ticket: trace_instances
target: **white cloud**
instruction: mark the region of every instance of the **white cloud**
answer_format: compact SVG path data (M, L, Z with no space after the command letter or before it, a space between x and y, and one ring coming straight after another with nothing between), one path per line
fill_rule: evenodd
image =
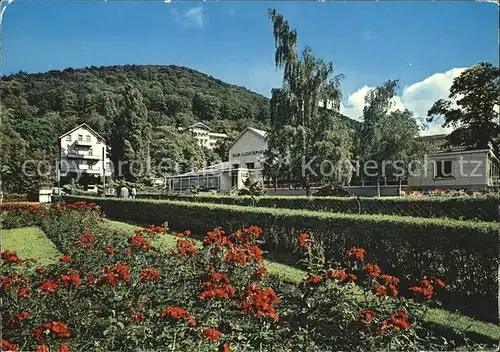
M203 27L205 22L205 18L203 10L201 6L190 8L182 13L181 13L176 9L174 8L170 9L175 21L184 27Z
M191 8L185 13L185 17L190 20L193 24L199 27L203 27L204 23L204 15L202 7L201 6L199 7Z
M423 119L427 118L427 112L436 100L448 98L450 88L454 78L459 76L466 68L454 68L443 73L436 73L419 82L404 87L402 94L394 98L391 110L403 109L407 109L413 112L416 118ZM345 115L355 119L360 120L365 102L365 97L367 92L374 87L363 86L355 92L349 95L341 105L340 112ZM422 134L427 134L449 133L453 129L441 127L442 121L436 121L432 123L428 123L428 129L422 132Z

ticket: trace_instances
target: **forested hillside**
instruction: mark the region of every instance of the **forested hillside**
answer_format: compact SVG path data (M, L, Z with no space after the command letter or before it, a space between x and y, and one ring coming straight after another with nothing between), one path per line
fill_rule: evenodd
M222 145L215 153L200 149L191 136L180 136L177 132L179 127L185 127L197 121L203 121L217 131L227 133L230 137L228 142L247 126L265 129L269 127L269 99L239 86L235 86L188 68L176 66L128 66L93 67L81 69L69 69L36 74L19 73L2 77L0 84L2 131L0 138L2 145L2 160L1 173L4 190L20 192L35 186L34 178L21 175L22 161L29 159L50 161L53 166L55 162L53 142L56 136L84 122L103 135L109 140L113 138L113 116L127 113L123 110L138 109L141 122L149 124L152 128L151 139L158 141L159 148L152 148L151 156L180 155L185 159L194 159L197 163L206 162L211 163L225 158L228 145ZM131 94L132 106L127 105L127 94ZM116 117L125 119L134 118L134 112L128 116ZM54 174L47 174L43 179L49 180ZM126 91L125 86L132 87L134 91ZM171 142L162 142L167 138ZM129 136L135 131L128 131Z

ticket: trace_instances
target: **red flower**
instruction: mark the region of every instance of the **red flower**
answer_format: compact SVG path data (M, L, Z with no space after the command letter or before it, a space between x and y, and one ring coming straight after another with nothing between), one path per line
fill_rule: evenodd
M230 346L226 341L223 345L222 350L223 348L223 352L229 352L230 350Z
M416 294L422 295L426 300L430 300L432 298L434 291L433 293L433 288L429 286L430 287L413 286L408 289Z
M88 232L81 236L80 235L78 246L84 248L94 248L94 244L95 236Z
M385 296L387 293L387 288L384 286L379 284L375 284L372 288L372 293L379 297Z
M64 343L62 343L60 349L56 352L69 352L69 348L68 344Z
M310 238L309 234L305 233L301 233L297 238L298 245L302 248L306 248L310 246L312 244L312 240Z
M60 349L56 352L69 352L69 348L68 344L64 343L62 343Z
M146 268L141 274L139 278L140 281L160 281L161 279L159 271L155 269L151 268Z
M59 259L59 261L67 263L71 262L71 258L72 260L71 256L67 255L65 256L61 256Z
M38 341L42 336L44 332L45 331L50 330L58 337L63 338L67 338L71 337L71 335L66 324L62 322L56 321L52 321L54 322L40 324L35 330L33 334L34 339Z
M96 282L100 285L103 285L105 282L114 287L119 284L121 279L128 284L130 282L129 267L118 262L112 270L108 266L104 270L103 268L104 276Z
M3 275L2 277L1 286L3 289L7 289L11 288L13 284L17 279L17 277L9 275Z
M277 322L278 317L273 306L273 304L279 303L279 299L274 290L270 288L263 289L259 286L255 285L251 285L247 290L243 292L243 297L245 297L246 301L242 303L241 308L244 313L259 318L264 316L268 316Z
M23 263L23 261L17 256L17 252L14 251L12 252L5 249L2 253L1 251L1 256L3 260L4 264L14 263L19 265Z
M362 270L366 271L370 276L371 277L379 277L381 273L381 270L379 266L375 264L376 265L370 264L366 264L368 265L363 266Z
M68 288L72 285L75 287L79 287L81 284L82 279L77 275L75 274L72 274L68 275L63 275L61 276L61 280L64 284L66 288Z
M151 249L152 247L150 243L141 235L143 234L138 234L134 236L133 236L128 239L128 242L133 244L135 248Z
M129 283L130 279L129 272L129 266L118 263L118 264L115 265L114 270L114 271L121 279L127 283Z
M441 279L437 278L433 278L433 282L442 288L445 288L446 286L446 285Z
M242 266L243 266L247 263L252 262L260 263L263 261L262 254L262 250L256 245L251 245L247 244L243 247L239 247L233 248L226 254L225 259L226 262L235 262Z
M365 257L366 253L366 251L362 248L353 247L347 252L347 256L349 257L353 257L361 261L363 261Z
M175 320L185 320L189 326L196 326L196 321L193 319L191 317L183 308L174 306L169 306L162 311L161 315L161 319L165 320L166 318L170 317Z
M140 322L144 321L145 318L143 313L141 312L136 312L135 315L135 319Z
M386 319L379 325L378 330L380 332L390 329L398 331L403 329L407 329L411 328L411 324L407 321L408 318L404 311L400 309L398 309L392 316Z
M109 254L113 254L118 252L118 250L117 249L112 247L109 247L104 250Z
M62 322L54 321L52 324L51 328L54 333L59 337L64 338L69 338L71 335L69 331L68 330L67 324L66 324Z
M19 299L23 300L24 299L30 298L32 296L32 292L27 288L25 287L21 287L23 288L19 289L18 294Z
M14 326L22 323L22 321L29 318L30 317L30 313L26 311L22 311L9 319L8 325L10 326Z
M9 352L17 352L17 345L15 344L11 344L6 340L2 339L2 351Z
M262 266L258 268L252 276L253 279L256 280L260 280L267 276L268 276L268 272L266 267L264 266Z
M361 323L365 325L370 325L372 322L375 315L375 312L374 312L370 310L365 310L360 312L361 316L362 316Z
M41 283L40 290L43 292L47 292L54 293L57 291L58 285L57 281L53 280L43 280Z
M192 239L184 239L182 238L177 240L177 246L178 252L180 256L192 256L198 252L197 248L195 247L196 245L196 241Z
M49 347L46 345L39 345L38 347L37 345L37 349L36 352L49 352Z
M209 328L205 328L202 330L201 337L214 342L219 340L220 338L220 333L218 330Z
M308 273L308 277L306 281L307 284L312 285L316 285L321 283L321 277L317 275L311 274L313 273Z
M229 280L226 275L218 272L211 272L209 281L201 283L205 290L197 297L201 300L208 298L215 298L219 297L222 299L227 299L230 297L234 296L235 292L234 288L229 284Z
M226 243L228 243L227 237L225 237L225 232L218 228L213 231L208 232L206 236L203 241L203 245L206 246L211 246L215 248L222 246L223 244L224 239L226 239Z

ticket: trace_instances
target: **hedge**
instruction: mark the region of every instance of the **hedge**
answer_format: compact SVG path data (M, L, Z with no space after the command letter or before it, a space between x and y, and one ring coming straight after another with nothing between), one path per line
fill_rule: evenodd
M485 317L496 310L498 256L499 252L498 240L500 225L492 222L470 222L451 219L435 219L381 215L347 214L211 204L176 201L71 197L64 197L68 201L93 201L100 205L107 216L116 219L156 225L166 222L176 231L189 229L198 235L219 226L226 230L237 230L247 225L258 225L264 229L265 250L289 254L296 249L296 236L305 230L324 243L328 260L338 261L344 257L346 248L360 246L366 249L373 261L392 274L404 279L429 277L435 275L443 278L450 286L450 296L445 299L450 307L462 308L469 305L473 306L477 317L477 307L484 308Z
M137 194L137 198L148 199L176 200L193 202L263 207L270 208L281 208L303 210L325 211L352 214L378 214L438 218L448 218L466 220L500 221L500 196L481 196L441 197L388 197L384 198L366 197L357 198L353 197L336 197L264 196L260 197L240 196L214 196L208 195L182 196L163 194L144 194Z

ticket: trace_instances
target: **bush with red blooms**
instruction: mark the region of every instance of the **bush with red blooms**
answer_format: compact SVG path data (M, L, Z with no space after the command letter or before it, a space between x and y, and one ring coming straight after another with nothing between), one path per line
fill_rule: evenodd
M23 215L39 212L37 223L63 255L51 265L43 266L6 249L2 254L2 350L37 351L83 351L174 350L178 351L301 350L313 351L336 350L369 350L388 349L399 350L442 349L439 338L430 338L420 321L427 299L435 299L446 286L439 278L431 277L409 288L402 287L400 280L368 260L369 254L361 246L349 247L344 263L327 264L321 246L311 234L301 233L297 239L298 247L304 254L302 265L308 269L301 283L286 282L270 273L265 265L261 248L263 228L252 226L233 232L215 229L197 241L189 230L174 233L176 237L175 248L166 248L161 245L164 236L171 236L169 229L162 226L150 226L131 234L110 230L103 221L98 207L85 203L60 204L45 208L22 208ZM415 295L416 301L401 297L402 292ZM18 211L6 216L19 217ZM448 347L453 350L456 346L450 341Z

